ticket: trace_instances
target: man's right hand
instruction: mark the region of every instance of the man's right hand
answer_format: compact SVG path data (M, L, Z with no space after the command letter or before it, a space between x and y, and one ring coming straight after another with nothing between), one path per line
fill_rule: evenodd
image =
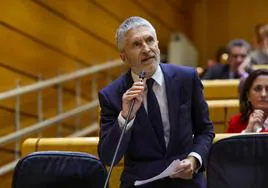
M246 71L248 68L249 70L251 65L250 64L251 59L248 55L248 58L247 56L243 62L242 62L238 68L238 73L240 74L241 78L242 76L247 77L248 73Z
M134 101L135 99L135 103L133 109L133 110L130 116L130 120L134 118L136 113L140 107L142 103L144 94L144 82L140 81L136 81L138 82L134 82L131 88L130 88L123 94L122 101L122 109L121 114L124 119L126 119L129 111L130 105L133 99Z

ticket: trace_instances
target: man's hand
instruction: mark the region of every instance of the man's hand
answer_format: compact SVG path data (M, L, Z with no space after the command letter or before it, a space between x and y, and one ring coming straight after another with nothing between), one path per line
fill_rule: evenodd
M186 159L182 160L178 169L177 168L178 172L177 173L169 177L172 178L174 178L189 179L187 180L192 179L194 173L198 166L198 163L196 158L192 156L188 156Z
M127 116L131 102L135 99L135 102L132 113L130 116L130 119L133 119L137 111L140 107L142 103L143 99L144 91L144 83L141 81L137 81L139 82L134 82L131 88L130 88L123 94L122 101L122 109L121 114L125 120L127 117Z
M247 74L246 69L249 69L250 67L250 63L251 59L248 55L248 58L247 56L243 62L242 62L238 68L238 72L240 75L240 76L244 75L248 75L248 72Z

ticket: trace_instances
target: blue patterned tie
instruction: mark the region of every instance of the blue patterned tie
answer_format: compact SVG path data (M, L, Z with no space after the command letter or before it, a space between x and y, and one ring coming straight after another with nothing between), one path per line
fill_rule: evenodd
M157 99L152 87L154 82L154 79L151 78L146 81L147 87L147 103L148 115L154 130L161 145L164 149L166 148L165 145L164 135L163 126L160 109L159 106Z

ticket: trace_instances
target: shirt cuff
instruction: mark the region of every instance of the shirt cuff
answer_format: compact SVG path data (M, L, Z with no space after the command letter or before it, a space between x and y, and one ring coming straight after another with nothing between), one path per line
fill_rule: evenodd
M121 111L120 114L118 116L118 121L120 129L122 130L126 121L121 114ZM127 125L126 130L127 132L132 126L135 119L135 117L130 121L129 122Z
M244 79L248 77L249 74L246 72L242 72L240 75L242 76L240 78Z
M195 171L196 174L198 171L202 166L202 160L201 156L197 153L196 152L192 152L187 156L191 156L194 157L198 160L199 164L199 165Z
M260 127L261 128L257 128L255 132L258 133L259 133L264 129ZM245 129L240 132L242 133L246 133L246 130Z
M261 126L260 128L256 129L256 133L260 133L262 130Z
M246 130L245 129L240 132L242 133L246 133Z

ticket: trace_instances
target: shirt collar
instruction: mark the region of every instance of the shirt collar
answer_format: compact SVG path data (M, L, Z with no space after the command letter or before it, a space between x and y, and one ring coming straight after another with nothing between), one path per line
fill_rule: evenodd
M163 73L160 67L160 66L159 64L155 72L152 76L151 78L153 78L158 85L162 86L164 81L164 78ZM137 75L132 71L131 72L132 77L134 81L134 82L139 81L139 76ZM145 77L144 81L145 83L147 79Z

